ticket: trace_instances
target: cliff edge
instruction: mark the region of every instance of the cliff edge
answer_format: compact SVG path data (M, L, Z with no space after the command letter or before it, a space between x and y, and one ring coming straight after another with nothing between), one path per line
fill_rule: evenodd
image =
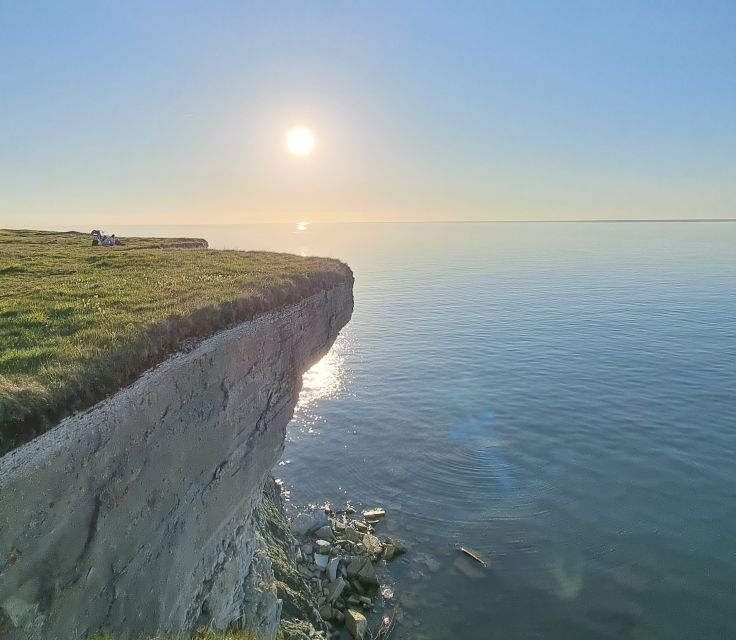
M344 280L312 295L213 335L187 352L177 354L89 410L65 419L52 429L0 458L0 637L6 639L78 638L101 631L125 638L148 633L186 631L202 625L223 628L237 620L266 639L275 635L281 610L270 562L255 529L265 483L283 448L285 431L298 397L303 373L326 353L353 312L352 274L346 266Z

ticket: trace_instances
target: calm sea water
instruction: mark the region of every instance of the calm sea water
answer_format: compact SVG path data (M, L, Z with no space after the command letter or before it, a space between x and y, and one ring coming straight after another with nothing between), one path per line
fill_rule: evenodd
M395 586L403 617L396 638L675 639L722 639L736 636L736 224L718 223L308 225L305 229L277 225L144 229L148 233L202 235L215 247L278 250L339 257L351 264L356 276L354 317L329 355L309 373L278 473L291 489L294 504L322 501L385 506L390 513L383 530L409 542L411 553L394 563L386 577ZM491 561L487 571L460 556L457 546L467 546Z

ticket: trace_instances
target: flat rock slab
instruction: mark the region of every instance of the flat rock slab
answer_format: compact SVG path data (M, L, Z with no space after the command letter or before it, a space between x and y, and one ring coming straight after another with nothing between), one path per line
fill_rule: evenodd
M385 517L386 513L385 509L381 508L374 509L363 511L362 515L366 520L373 521L377 520L381 518Z

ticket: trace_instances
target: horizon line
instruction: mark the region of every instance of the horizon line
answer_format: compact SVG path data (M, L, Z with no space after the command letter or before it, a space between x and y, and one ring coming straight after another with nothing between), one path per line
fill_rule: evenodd
M270 222L263 221L219 223L195 223L111 223L116 226L125 227L183 227L218 226L275 225L296 225L305 223L309 225L332 224L476 224L544 224L549 223L560 224L583 223L727 223L736 223L736 216L726 218L607 218L595 219L586 218L576 219L511 219L489 220L366 220L321 221L311 222L307 220ZM39 227L25 227L11 226L0 228L11 230L45 230ZM72 223L68 225L64 224L52 224L51 227L60 227L89 226L89 223L76 224Z

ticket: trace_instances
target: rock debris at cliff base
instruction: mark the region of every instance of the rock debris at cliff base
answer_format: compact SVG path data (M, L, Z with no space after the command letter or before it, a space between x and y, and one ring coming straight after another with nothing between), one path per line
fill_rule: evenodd
M392 590L382 590L376 571L376 565L389 562L406 551L405 547L394 538L377 536L376 526L385 513L382 509L363 513L363 517L355 516L351 509L338 513L321 509L298 514L290 524L291 533L298 538L292 548L293 565L308 591L313 610L304 613L337 637L344 626L356 640L367 638L369 630L365 614L373 611L379 598L385 600ZM326 637L320 633L317 637Z

